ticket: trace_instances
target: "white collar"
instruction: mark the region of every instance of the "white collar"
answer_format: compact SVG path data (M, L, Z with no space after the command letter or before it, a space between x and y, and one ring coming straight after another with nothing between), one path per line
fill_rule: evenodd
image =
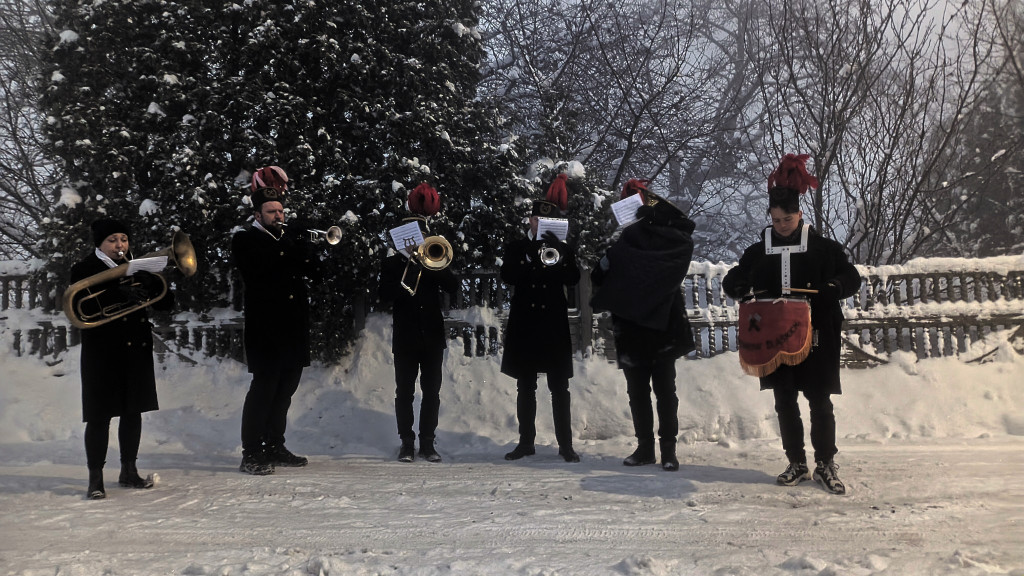
M114 268L118 265L107 255L103 252L97 247L95 250L95 255L110 268Z

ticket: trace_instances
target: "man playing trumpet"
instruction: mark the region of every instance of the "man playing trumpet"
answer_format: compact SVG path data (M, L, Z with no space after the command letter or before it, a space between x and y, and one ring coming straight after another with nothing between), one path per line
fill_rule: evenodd
M559 174L547 189L545 200L534 201L528 237L514 240L506 246L500 273L502 281L514 288L504 338L504 351L501 362L501 372L516 379L517 393L517 416L519 424L519 444L505 456L505 460L516 460L535 454L538 373L545 373L551 397L555 434L560 454L566 462L579 462L580 458L573 448L571 420L569 380L573 375L572 347L565 287L575 286L580 280L580 272L573 250L551 232L537 238L539 217L561 217L568 208L566 174Z
M308 295L305 279L319 280L322 276L319 263L309 246L305 231L284 232L284 202L288 179L285 171L275 165L258 169L252 176L250 199L255 213L251 226L235 234L232 243L233 264L240 270L244 286L245 347L248 370L253 376L243 407L241 433L243 454L240 471L256 475L272 474L275 466L295 467L307 465L307 458L295 455L285 447L287 413L305 367L310 365L310 328Z
M378 294L382 302L390 302L392 306L393 324L392 348L396 383L395 408L400 444L398 461L411 462L415 459L414 405L415 383L419 373L421 394L419 433L420 456L432 463L443 460L435 448L435 431L438 424L443 357L447 344L440 296L442 290L455 296L458 286L458 280L444 261L435 265L422 261L416 246L407 247L408 255L400 251L405 247L395 246L399 251L389 256L382 265L379 281ZM427 183L421 183L408 196L408 208L415 216L405 219L419 223L421 233L427 231L427 218L439 212L440 200L437 191Z

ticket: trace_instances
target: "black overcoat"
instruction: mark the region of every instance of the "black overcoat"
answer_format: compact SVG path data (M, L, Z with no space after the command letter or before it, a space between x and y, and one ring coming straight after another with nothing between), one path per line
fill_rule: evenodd
M319 260L307 242L300 241L289 232L277 240L266 231L251 226L234 234L232 242L233 263L240 271L244 285L244 339L248 372L275 370L283 366L310 366L310 326L308 292L305 279L318 280L322 277Z
M580 280L580 271L573 252L563 244L561 259L557 265L545 266L539 260L539 251L544 243L524 238L506 244L500 274L503 282L513 290L503 344L504 348L500 371L514 379L543 372L549 376L569 378L573 376L572 347L565 287L575 286Z
M100 422L124 415L151 411L159 409L154 372L152 325L146 307L99 326L81 330L81 366L83 422ZM107 265L93 253L73 266L70 273L70 283L74 283L109 269ZM118 288L129 279L116 279L92 288L91 292L104 291L97 299L101 305L108 306L126 302L130 299ZM157 309L168 309L173 306L173 294L169 290L166 296L151 306Z
M762 389L771 389L779 382L792 380L798 390L842 394L839 374L843 315L839 300L855 295L861 284L861 276L839 243L823 237L811 228L806 252L791 254L791 288L820 289L830 281L837 283L839 298L829 299L822 296L810 296L811 318L815 341L811 352L805 361L795 366L784 366L760 380ZM737 265L728 272L722 283L724 291L733 298L742 298L751 286L759 298L775 298L782 295L782 256L778 254L766 254L763 232L762 240L748 247ZM781 238L773 232L773 245L781 246L800 244L800 226L789 238Z
M397 253L385 259L379 276L378 295L382 301L392 303L393 330L392 353L412 353L422 350L447 349L447 339L444 329L444 319L441 307L441 291L447 292L454 297L458 287L458 281L450 268L434 271L423 268L415 262L410 262L403 254ZM410 294L401 284L408 263L408 274L404 284L416 289L415 295ZM417 276L422 269L417 288Z
M686 313L682 287L692 256L694 223L680 214L667 216L651 214L626 228L615 242L610 246L601 262L590 274L596 291L591 301L595 311L609 310L612 316L618 367L647 366L679 358L695 348L693 335Z

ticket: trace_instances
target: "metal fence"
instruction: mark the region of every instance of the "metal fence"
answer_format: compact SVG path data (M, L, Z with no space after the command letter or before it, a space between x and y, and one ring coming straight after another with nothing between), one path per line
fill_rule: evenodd
M919 358L964 355L976 343L1001 330L1018 342L1024 340L1024 257L1003 257L983 259L920 259L903 266L859 267L865 280L859 292L844 303L844 364L859 367L887 361L887 357L898 350L915 354ZM0 274L0 325L4 325L1 335L17 353L53 357L79 342L78 329L71 327L57 308L56 288L35 276L24 274ZM452 348L468 356L495 356L501 354L501 341L511 290L501 282L497 272L485 270L461 274L461 288L456 298L445 297L443 305ZM694 263L682 287L698 350L689 357L700 359L736 349L737 303L722 293L721 280L731 264ZM183 321L160 315L154 316L157 354L175 353L187 358L202 356L233 358L244 362L242 314L229 312L227 319L203 316ZM590 277L585 273L579 285L569 292L571 334L576 351L614 359L615 353L609 318L590 309ZM36 318L27 322L14 316Z

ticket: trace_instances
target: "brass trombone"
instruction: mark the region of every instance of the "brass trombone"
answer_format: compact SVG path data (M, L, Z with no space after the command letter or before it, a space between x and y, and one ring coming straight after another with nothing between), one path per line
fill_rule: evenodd
M450 264L453 257L453 250L451 245L444 237L437 235L428 237L416 249L412 251L402 276L401 285L412 295L416 294L424 268L435 271L443 270ZM415 258L421 267L416 278L415 286L410 288L405 281L409 266ZM413 248L410 240L406 248Z
M162 285L159 294L138 301L124 302L115 302L105 306L98 300L108 289L93 290L95 287L127 276L129 264L125 263L78 281L67 288L62 297L63 309L71 324L81 329L87 329L102 325L151 305L167 293L168 287L166 279L160 274L155 275L161 280ZM144 255L143 258L160 257L167 256L169 265L174 265L187 277L194 275L197 269L197 259L195 251L187 235L178 230L173 235L171 247ZM141 287L140 283L134 281L126 287ZM87 292L83 297L82 292Z

